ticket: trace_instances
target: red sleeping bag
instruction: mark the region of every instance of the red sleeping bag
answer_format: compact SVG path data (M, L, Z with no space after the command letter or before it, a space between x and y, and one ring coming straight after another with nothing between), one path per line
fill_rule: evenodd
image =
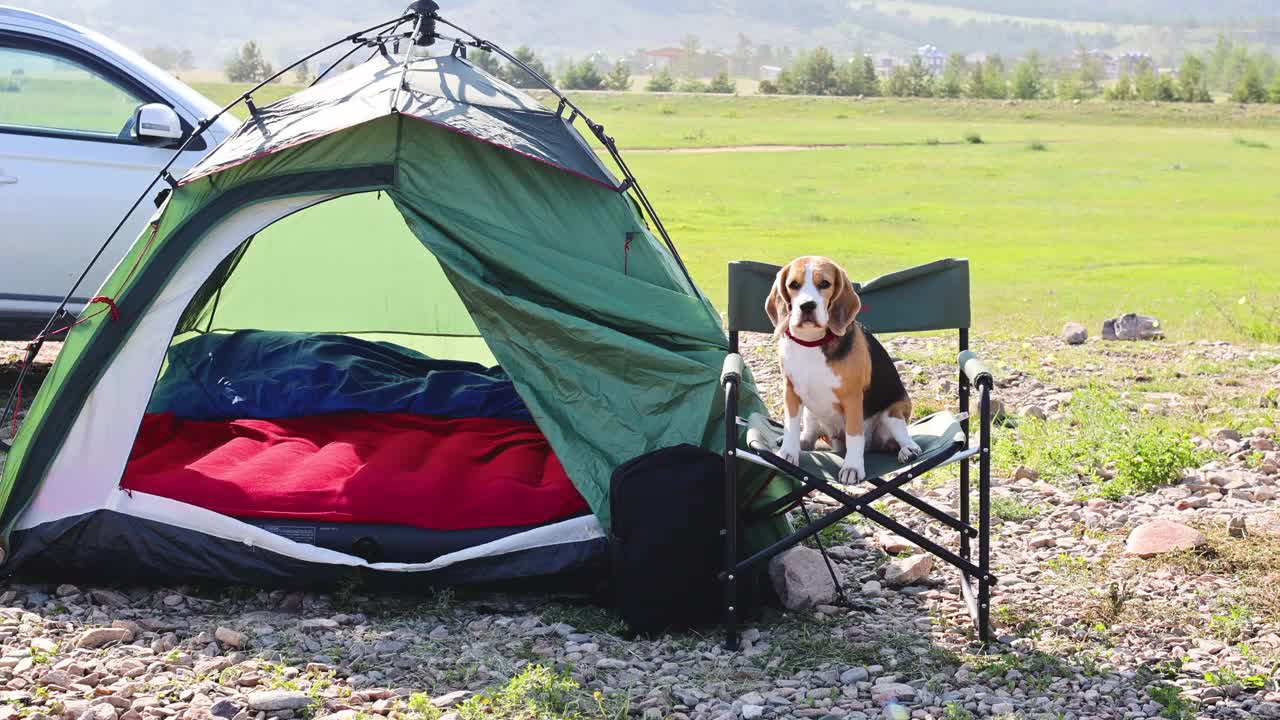
M409 414L344 413L274 420L246 419L207 421L182 420L168 414L145 415L120 487L169 498L238 518L306 520L320 522L393 524L440 530L531 526L585 512L586 503L571 483L542 433L533 423L489 418L442 418Z

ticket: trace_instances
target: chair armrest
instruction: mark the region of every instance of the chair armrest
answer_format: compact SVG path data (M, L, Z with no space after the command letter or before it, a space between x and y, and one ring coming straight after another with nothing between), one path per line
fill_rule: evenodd
M967 350L959 354L958 361L961 370L975 387L985 385L989 390L994 388L994 379L992 373L974 351Z
M729 353L725 358L720 379L721 384L725 383L729 380L740 380L743 373L744 363L740 354L736 353Z

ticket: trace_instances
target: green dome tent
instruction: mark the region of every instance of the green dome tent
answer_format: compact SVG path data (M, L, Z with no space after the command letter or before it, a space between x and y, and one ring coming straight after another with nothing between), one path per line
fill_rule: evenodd
M469 63L455 53L410 59L383 52L348 72L253 112L239 131L182 179L97 295L111 301L87 307L65 338L65 343L11 448L0 488L6 570L37 562L41 568L71 572L256 581L322 578L353 567L424 573L450 581L520 577L565 571L599 554L609 527L609 479L615 467L646 452L687 442L717 450L722 442L719 373L728 345L718 314L691 281L671 246L656 238L631 196L632 181L618 181L573 127L577 110L551 109ZM130 488L124 481L156 385L181 364L174 350L193 340L248 331L338 336L424 357L494 363L503 370L590 512L499 533L463 532L412 562L389 562L321 542L326 528L254 524L203 506Z

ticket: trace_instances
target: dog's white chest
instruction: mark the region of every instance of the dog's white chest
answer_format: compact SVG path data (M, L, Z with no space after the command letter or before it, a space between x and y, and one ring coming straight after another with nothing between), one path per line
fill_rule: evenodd
M837 409L835 391L841 384L841 379L827 363L826 358L820 347L808 348L784 340L780 344L780 352L784 372L805 408L825 421L841 419L841 414Z

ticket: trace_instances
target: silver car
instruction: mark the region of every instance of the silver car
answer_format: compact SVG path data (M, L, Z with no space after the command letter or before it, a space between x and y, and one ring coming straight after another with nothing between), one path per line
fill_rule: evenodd
M37 13L0 5L0 339L24 339L49 317L117 222L178 147L218 107L185 84L128 49L99 34ZM156 208L149 198L138 207L73 297L70 311L78 312L130 246ZM228 115L213 124L183 152L171 172L178 177L232 133L239 123ZM161 181L151 190L152 196L169 187Z

